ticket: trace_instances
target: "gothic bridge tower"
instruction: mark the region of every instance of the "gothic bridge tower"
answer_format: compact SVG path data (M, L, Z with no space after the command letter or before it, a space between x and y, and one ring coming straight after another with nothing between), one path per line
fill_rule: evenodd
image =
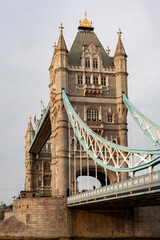
M54 43L54 52L49 70L50 74L50 82L49 86L50 90L50 110L51 132L52 158L51 162L52 180L52 195L61 196L66 196L69 185L68 166L68 155L69 141L72 146L73 131L72 134L71 139L68 140L68 121L62 98L62 89L65 89L71 103L75 110L83 121L98 134L109 140L122 145L127 145L127 122L126 117L127 113L122 100L122 95L123 91L127 96L127 67L126 60L127 56L124 49L121 38L121 31L118 32L118 41L114 57L109 56L109 48L105 51L103 47L95 33L91 22L88 21L85 14L85 18L79 25L77 34L69 53L64 39L62 23L60 26L60 34L57 46ZM109 181L112 183L116 181L115 173L109 172L108 175ZM98 170L100 181L104 183L104 170L98 168ZM121 181L127 177L125 174L121 174ZM92 175L92 163L90 160L90 174ZM86 167L84 163L83 170L85 173ZM77 166L77 176L78 178L79 170ZM77 146L77 155L78 153L78 144Z

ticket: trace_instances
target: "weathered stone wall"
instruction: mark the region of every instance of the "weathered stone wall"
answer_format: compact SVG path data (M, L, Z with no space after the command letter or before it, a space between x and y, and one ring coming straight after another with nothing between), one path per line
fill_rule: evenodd
M5 220L10 217L14 215L14 212L10 211L11 212L5 212L4 215L4 220Z
M89 210L67 209L66 204L66 198L62 197L58 198L51 197L47 198L32 198L16 200L14 202L14 216L8 218L0 224L0 239L8 238L9 239L21 238L22 239L27 238L31 239L35 238L48 239L46 238L55 239L85 239L140 239L160 239L160 206L149 207L130 209L122 209L114 210L116 209L104 210Z
M150 206L152 207L135 208L134 215L135 215L134 217L135 235L137 237L146 238L150 239L155 238L160 239L160 206Z

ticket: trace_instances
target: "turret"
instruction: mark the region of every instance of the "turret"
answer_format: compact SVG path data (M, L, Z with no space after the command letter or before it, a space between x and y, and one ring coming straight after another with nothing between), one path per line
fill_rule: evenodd
M34 133L33 126L32 127L31 116L30 119L28 123L27 129L25 137L25 159L26 175L26 190L28 191L32 190L33 184L32 169L33 161L33 157L31 153L29 153L29 149L31 142L32 137Z
M119 28L118 35L118 41L114 57L114 61L116 78L116 89L117 107L117 111L119 127L119 133L120 145L126 146L128 145L127 140L127 110L123 102L122 97L122 93L128 94L127 91L127 75L128 77L127 68L127 60L126 62L127 56L121 39L121 35L122 33L120 29ZM127 178L127 174L123 173L121 173L121 180L123 180Z
M49 71L50 71L50 108L51 130L52 157L52 195L60 195L67 196L68 178L68 159L67 161L68 155L68 143L67 139L68 139L67 129L68 125L67 121L67 117L62 98L62 87L68 93L68 52L63 35L63 27L61 23L60 27L60 34L57 46L58 47L54 46L54 52L51 64Z
M120 29L119 28L118 35L118 41L114 57L114 61L116 76L116 82L117 86L116 91L117 98L122 97L122 92L124 92L127 96L127 75L128 77L127 68L127 56L121 39L121 35L122 33Z

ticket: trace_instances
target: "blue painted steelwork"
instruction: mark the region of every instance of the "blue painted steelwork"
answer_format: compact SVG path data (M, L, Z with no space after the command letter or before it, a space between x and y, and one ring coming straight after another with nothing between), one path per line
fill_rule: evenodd
M128 197L128 193L133 195L134 194L138 194L136 190L140 191L147 188L148 191L151 191L153 187L159 187L158 191L160 191L160 172L159 170L158 172L156 172L137 177L128 179L124 181L115 183L110 185L99 188L82 193L71 196L67 198L67 205L70 206L80 205L85 203L86 205L86 201L89 203L93 201L98 201L103 198L105 201L111 199L111 197L124 197L126 192Z
M153 127L154 127L160 131L160 125L157 124L152 121L141 113L129 100L125 95L124 93L123 95L123 101L125 104L130 113L136 122L137 124L144 133L152 142L158 146L160 146L160 142L159 144L158 140L155 140L147 129L144 129L143 125L138 120L138 119L134 114L134 112L149 124Z
M112 147L114 149L129 153L137 154L152 155L150 156L156 155L160 155L160 149L154 150L148 150L134 149L116 144L112 143L101 137L92 131L79 117L74 110L70 103L66 94L64 90L62 90L62 95L67 114L73 129L80 143L88 155L97 163L104 168L115 172L134 172L142 170L151 167L149 166L154 166L160 163L160 156L159 156L148 162L137 166L126 168L115 167L110 165L106 165L99 157L95 157L95 156L91 150L89 150L85 143L83 139L79 134L77 128L78 127L74 124L73 117L74 117L80 126L90 135L95 139L100 142L106 146Z

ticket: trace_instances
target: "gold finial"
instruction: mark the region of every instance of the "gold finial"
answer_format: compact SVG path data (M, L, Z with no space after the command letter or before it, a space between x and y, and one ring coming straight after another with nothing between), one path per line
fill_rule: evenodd
M90 23L87 19L87 14L85 11L85 17L83 21L81 23L81 19L79 22L80 26L79 24L80 27L85 27L92 28L92 20Z
M108 57L110 52L109 46L108 46L106 50Z
M60 29L60 33L62 33L64 28L61 22L59 29Z
M120 27L119 30L117 33L120 38L122 33Z
M29 121L30 123L32 119L31 115L30 114Z

